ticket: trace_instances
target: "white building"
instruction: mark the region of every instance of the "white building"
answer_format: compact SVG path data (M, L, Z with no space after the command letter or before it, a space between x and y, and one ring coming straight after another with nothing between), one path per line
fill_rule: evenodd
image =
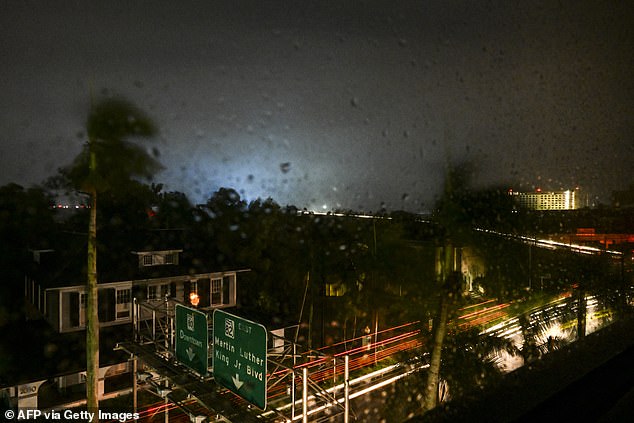
M533 192L520 192L509 190L509 194L516 200L521 207L534 210L573 210L580 208L579 199L579 194L578 189L574 190L556 191L544 191L538 189Z
M138 258L138 265L141 270L160 267L166 270L163 275L152 277L132 277L120 281L104 282L98 284L100 326L107 326L132 323L132 300L139 302L159 302L171 299L192 307L192 293L197 300L195 306L203 310L232 307L236 306L236 275L244 270L213 272L189 273L185 270L176 271L180 261L179 256L182 250L133 252ZM42 281L32 275L25 275L25 295L28 300L42 315L55 330L61 333L85 329L86 317L86 284L75 281L59 286L47 286L46 281ZM173 268L171 275L168 268ZM47 254L55 254L52 250Z

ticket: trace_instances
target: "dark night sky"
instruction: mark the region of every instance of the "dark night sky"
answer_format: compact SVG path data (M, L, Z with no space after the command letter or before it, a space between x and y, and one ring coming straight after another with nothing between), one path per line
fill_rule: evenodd
M0 2L0 102L1 184L15 182L27 185L39 182L73 159L84 141L83 127L92 91L99 96L103 88L124 96L148 112L160 126L160 136L148 146L158 148L165 170L155 178L169 189L186 192L194 202L203 201L220 186L236 187L247 199L271 196L279 203L319 209L348 208L376 211L383 202L388 209L426 210L432 205L448 163L473 162L475 184L552 189L580 187L607 203L611 192L633 183L634 133L634 4L630 1L360 1L107 1L4 1Z

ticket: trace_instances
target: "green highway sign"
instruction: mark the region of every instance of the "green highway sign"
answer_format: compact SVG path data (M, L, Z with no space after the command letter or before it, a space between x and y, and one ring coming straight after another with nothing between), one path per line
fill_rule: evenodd
M213 374L216 381L247 401L263 410L266 408L267 374L267 329L262 325L217 309L213 312Z
M203 312L184 306L180 304L176 304L175 313L175 328L176 332L175 351L176 357L178 361L196 372L202 376L207 376L208 358L208 336L207 315Z

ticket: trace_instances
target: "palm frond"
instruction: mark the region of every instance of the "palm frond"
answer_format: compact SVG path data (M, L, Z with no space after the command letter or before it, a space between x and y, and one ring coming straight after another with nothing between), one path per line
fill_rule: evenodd
M146 114L126 100L122 98L107 98L92 107L87 120L87 127L88 135L91 141L97 141L102 140L108 142L115 140L121 140L126 137L135 136L149 137L155 135L157 130L153 122Z
M125 187L131 179L136 178L150 179L154 174L162 169L161 164L155 159L156 154L149 154L145 148L130 141L129 138L144 137L150 137L156 134L157 130L151 119L139 109L123 98L108 98L99 102L91 108L86 124L89 140L70 165L59 170L61 178L65 180L68 186L78 190L90 191L92 189L102 192ZM95 161L92 171L90 167L91 154L94 155Z

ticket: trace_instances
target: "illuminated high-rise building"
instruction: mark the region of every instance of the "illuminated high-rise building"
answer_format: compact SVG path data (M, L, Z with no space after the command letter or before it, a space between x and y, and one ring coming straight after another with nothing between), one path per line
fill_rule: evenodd
M578 190L552 191L544 191L538 189L533 192L520 192L509 190L509 194L516 200L521 207L534 210L573 210L579 208Z

